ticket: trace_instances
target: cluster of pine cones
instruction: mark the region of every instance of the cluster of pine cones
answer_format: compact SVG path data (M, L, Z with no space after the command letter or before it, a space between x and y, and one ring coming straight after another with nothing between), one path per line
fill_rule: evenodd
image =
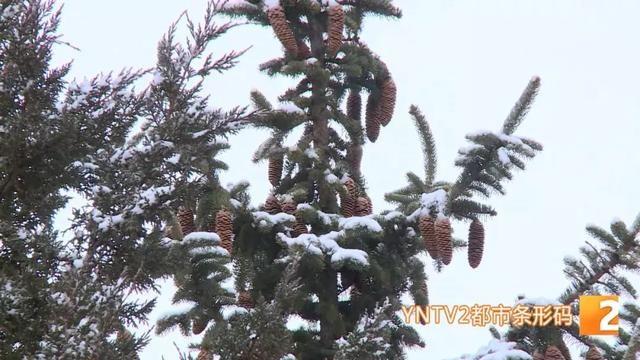
M296 221L292 230L292 234L295 238L300 235L308 233L308 229L301 215L297 209L297 203L291 198L284 199L281 203L274 195L270 195L267 199L264 206L266 212L270 214L276 214L282 212L291 215L295 216Z
M566 360L561 351L555 346L549 346L543 354L539 352L535 352L532 356L534 360ZM604 360L603 355L594 347L590 347L585 356L585 360Z
M230 253L233 251L233 225L231 212L227 208L222 208L212 216L207 227L203 230L211 232L216 232L220 238L221 246ZM180 207L178 211L177 216L181 231L183 236L196 231L196 227L195 223L193 210L185 207Z
M420 233L427 251L432 258L441 260L443 264L447 265L451 264L453 252L452 230L450 220L446 217L439 217L435 219L429 215L419 217L419 227ZM477 268L481 262L483 254L485 233L482 223L476 219L471 224L469 228L468 245L468 259L469 265L473 268Z
M365 113L365 126L367 138L372 142L376 142L379 136L381 127L388 125L392 118L396 106L397 88L394 81L388 73L387 75L376 80L378 92L371 91L367 99ZM360 122L362 113L362 99L359 90L352 89L347 98L347 116L354 121Z
M286 13L283 7L277 6L267 10L267 16L270 23L276 36L289 54L299 58L307 58L312 55L308 46L304 41L297 39L286 18ZM343 33L345 21L345 14L341 5L337 4L329 7L327 14L327 32L328 34L325 46L326 55L331 58L335 57L342 46L343 42Z
M208 225L202 230L210 232L216 232L220 238L220 246L226 250L231 254L233 250L233 222L232 213L226 208L222 208L212 215ZM195 225L194 212L190 208L184 207L180 207L177 213L178 221L183 237L197 230ZM246 308L250 308L254 307L254 303L250 293L247 291L240 291L237 300L238 305ZM203 332L209 323L209 319L197 318L192 321L192 332L197 335ZM175 235L173 229L167 228L168 235ZM203 356L208 359L209 357L201 351L198 357Z
M354 180L348 177L347 177L344 183L347 191L340 199L341 212L343 216L347 217L358 216L364 216L372 214L372 204L371 200L367 195L362 193Z

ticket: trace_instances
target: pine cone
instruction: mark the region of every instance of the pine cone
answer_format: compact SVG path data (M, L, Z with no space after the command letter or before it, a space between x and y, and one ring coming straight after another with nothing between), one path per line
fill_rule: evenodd
M238 302L237 300L238 305L244 308L249 309L253 308L255 304L254 304L253 300L249 291L240 291L238 295Z
M355 208L355 216L365 216L370 214L371 212L370 211L371 207L370 200L366 197L358 197L356 201Z
M296 221L293 228L293 233L294 237L296 237L300 235L308 233L308 230L306 226L302 217L296 214Z
M343 32L345 20L345 15L341 5L331 6L328 10L328 30L327 53L328 57L332 58L336 56L342 45L343 37Z
M483 254L485 232L482 223L476 219L471 223L469 228L468 245L468 261L470 266L474 269L478 267L481 262Z
M292 199L288 199L284 200L281 206L283 212L290 215L294 215L297 210L297 206L296 202Z
M280 204L278 200L275 196L271 195L267 198L267 199L265 203L265 211L270 214L276 214L281 212L282 210Z
M197 357L196 360L211 360L212 358L212 356L207 350L201 349L199 352Z
M359 193L358 185L352 178L348 177L346 177L344 181L344 185L347 190L347 191L351 196L356 197Z
M545 356L539 352L537 350L532 356L533 360L545 360Z
M352 174L357 177L360 177L361 173L361 166L363 151L362 146L357 144L351 144L347 155Z
M452 230L450 222L448 218L444 217L439 217L435 222L434 228L435 230L436 239L438 246L438 250L437 252L440 258L445 265L449 265L451 263L453 251L452 246L452 240L451 236Z
M365 196L366 200L367 198L367 214L370 215L373 213L373 207L371 199L366 195Z
M119 342L127 342L132 340L133 338L133 334L128 330L123 328L117 332L116 339Z
M188 208L184 207L180 207L177 215L178 219L183 235L185 236L192 232L196 230L194 219L194 214L192 210Z
M397 89L395 83L391 77L390 77L382 83L381 90L381 98L378 113L380 124L385 127L392 119L396 103Z
M279 6L272 8L267 11L267 16L276 36L284 46L287 52L297 55L298 53L298 48L297 41L294 34L287 21L285 12L283 8Z
M340 197L341 203L340 202L341 208L341 214L345 217L349 217L354 216L356 208L356 199L352 196L349 194Z
M209 321L208 320L200 319L194 319L192 325L192 331L194 335L197 335L201 333L205 330L207 326Z
M545 355L544 359L547 360L565 360L565 359L560 350L555 346L549 346L545 352Z
M269 158L268 169L268 179L272 186L277 186L279 183L282 176L283 168L283 164L284 160L282 156L277 156Z
M347 117L358 122L362 121L361 120L362 99L359 91L354 90L352 89L349 94L346 105L346 110Z
M365 118L366 132L367 137L371 142L375 142L379 136L381 124L379 118L379 100L372 92L368 97L367 101Z
M217 233L220 238L221 246L230 253L232 252L233 248L233 229L232 216L231 212L227 209L223 207L216 215L216 225Z
M174 227L169 225L170 226L166 226L164 232L164 237L167 237L174 240L178 239L179 237L175 228Z
M436 238L435 229L435 221L432 217L427 215L428 216L421 216L419 222L419 229L426 249L430 256L434 259L438 259L438 243Z
M593 346L591 347L590 347L586 354L585 360L603 360L603 358L601 354L597 348Z

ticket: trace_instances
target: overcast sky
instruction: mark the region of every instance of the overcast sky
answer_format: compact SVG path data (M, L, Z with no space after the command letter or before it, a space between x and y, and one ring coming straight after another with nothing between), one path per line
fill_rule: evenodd
M497 130L532 75L542 77L541 93L530 114L516 134L531 137L543 143L546 149L507 185L507 196L490 200L500 214L486 223L485 259L477 271L469 269L465 253L456 253L452 265L439 274L428 268L430 299L432 304L512 304L517 295L557 298L568 283L562 275L562 257L578 253L578 247L587 239L583 226L592 222L606 227L615 217L630 223L640 209L634 203L640 196L640 154L637 143L640 132L640 42L639 1L557 0L516 1L474 0L395 1L405 13L400 21L368 20L363 38L389 66L398 86L398 104L395 116L375 144L366 146L363 166L376 212L389 208L382 195L405 184L404 174L409 170L422 173L420 143L406 110L414 102L427 114L439 150L438 179L454 180L460 171L452 165L458 148L465 145L464 135L475 130ZM127 0L98 1L66 0L61 29L65 39L82 51L59 48L55 60L58 64L75 58L71 77L81 77L126 67L149 67L154 64L157 42L170 24L185 9L198 19L205 7L205 1ZM253 46L235 69L206 83L215 105L227 108L248 103L250 89L258 88L273 100L286 89L288 81L271 79L257 70L258 64L280 54L280 45L269 30L247 25L212 45L216 53ZM486 328L431 326L418 328L428 345L425 350L411 352L410 360L451 358L476 349L491 340ZM223 157L232 166L225 179L229 181L251 179L254 203L263 201L269 189L264 164L254 165L249 158L265 134L249 130L231 141L234 148ZM143 360L177 358L172 341L185 344L176 333L154 339L143 355ZM465 237L467 224L455 225L458 236ZM165 308L172 290L167 289L160 305Z

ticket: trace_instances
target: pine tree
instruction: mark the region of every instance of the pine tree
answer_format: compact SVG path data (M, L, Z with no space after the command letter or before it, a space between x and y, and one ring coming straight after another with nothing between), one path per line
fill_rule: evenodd
M378 345L381 357L403 358L406 347L424 345L413 329L389 314L399 310L399 298L408 291L418 304L428 304L425 265L416 257L425 250L423 241L416 232L421 214L434 216L438 251L445 256L437 262L438 268L452 261L454 248L465 247L465 242L452 238L450 220L474 220L483 215L495 215L493 208L473 200L476 194L489 196L492 190L503 192L501 182L512 177L512 167L524 168L522 159L533 157L542 147L534 141L512 135L529 108L540 82L535 77L499 132L470 135L468 139L476 143L471 152L463 154L458 163L464 171L455 183L435 182L435 147L428 125L417 108L410 109L425 147L426 182L410 174L410 188L390 194L387 198L398 204L398 211L375 213L360 164L365 143L375 141L394 116L397 89L388 66L361 41L362 22L368 14L399 18L402 14L390 1L328 2L306 1L249 1L226 2L221 12L234 17L242 17L272 30L284 48L283 56L261 64L260 69L272 76L282 75L298 79L298 83L279 98L280 106L275 106L256 89L250 95L258 115L252 126L270 131L271 135L256 151L253 161L269 161L267 179L274 189L266 202L257 208L246 206L234 208L233 280L236 292L247 291L266 304L276 302L276 290L293 255L302 252L296 277L300 284L294 301L281 311L303 318L306 325L290 332L294 356L299 359L338 359L366 353L367 348L355 346L372 331L384 340ZM367 93L365 124L360 123L361 92ZM206 347L216 338L213 329L205 335L202 346L215 353L216 347ZM211 329L231 321L219 315ZM394 323L381 333L376 322ZM300 137L288 143L296 129L302 130ZM196 299L194 308L206 309L205 304ZM233 348L228 339L217 348ZM257 322L249 327L261 328Z

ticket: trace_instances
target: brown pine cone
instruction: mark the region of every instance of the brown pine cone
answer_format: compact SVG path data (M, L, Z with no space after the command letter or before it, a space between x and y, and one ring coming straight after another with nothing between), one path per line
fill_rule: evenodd
M297 210L297 206L296 202L292 199L288 199L284 200L281 205L282 211L287 214L292 215L294 215Z
M545 359L544 355L537 351L532 355L533 360L543 360Z
M271 195L267 198L267 199L265 203L265 211L270 214L276 214L281 212L282 210L280 204L278 200L275 196Z
M482 223L476 219L471 223L469 228L468 245L468 261L469 265L473 268L477 268L481 262L483 254L485 232Z
M373 208L372 201L366 194L365 197L367 200L367 214L370 215L373 213Z
M347 154L348 160L351 170L352 174L357 177L360 177L361 173L361 166L363 151L362 146L357 144L351 144Z
M356 201L355 208L355 216L365 216L370 214L371 204L370 205L370 200L366 197L358 197Z
M213 358L212 356L207 350L201 349L199 352L197 357L196 360L210 360Z
M566 360L559 349L555 346L549 346L545 352L545 356L544 359L547 360Z
M343 38L343 34L345 19L345 15L341 5L337 5L335 6L331 6L328 10L328 29L327 52L328 57L332 58L336 56L342 45Z
M597 348L593 346L591 347L590 347L586 354L585 360L603 360L603 358L601 354Z
M277 186L280 182L282 176L284 159L283 160L283 156L276 156L269 158L268 169L268 179L272 186Z
M300 235L308 233L308 230L306 226L302 217L296 214L296 221L293 228L293 233L294 237L296 237Z
M396 103L397 89L395 83L391 77L390 77L382 83L381 90L381 98L378 113L380 124L385 127L392 119Z
M349 217L354 216L356 208L356 199L352 196L349 194L340 197L341 203L340 202L341 208L341 214L345 217Z
M178 239L179 237L176 230L173 226L168 225L168 226L165 227L164 233L164 237L167 237L174 240Z
M217 233L220 238L220 246L226 250L231 253L233 249L233 227L232 216L231 212L227 209L223 207L216 215L216 225Z
M122 328L117 332L116 339L119 342L127 342L132 340L133 338L133 334L129 331L126 329Z
M238 295L238 299L237 301L238 305L244 308L249 309L253 308L255 305L251 296L251 292L244 290L246 291L240 291Z
M185 236L192 232L196 230L194 219L194 214L192 210L188 208L184 207L180 207L177 215L178 219L183 235Z
M276 36L284 46L287 52L297 55L298 53L298 48L297 41L294 34L287 21L285 12L283 8L279 6L272 8L267 11L267 16Z
M436 239L438 246L438 254L440 258L445 265L449 265L451 263L453 251L452 244L452 240L451 236L452 230L450 222L448 218L444 217L439 217L435 222L434 228L435 230Z
M430 256L434 259L438 259L438 243L436 238L435 229L435 221L432 217L427 215L428 216L421 216L419 222L419 227L420 233L424 243L426 249Z
M362 121L361 120L362 99L359 91L354 90L352 89L349 94L346 105L346 113L347 117L358 122Z
M200 319L194 319L192 325L192 331L194 335L197 335L201 333L205 330L207 326L209 321L208 320Z
M352 178L348 177L344 180L344 185L347 190L348 194L354 197L357 197L359 193L358 185Z
M376 141L379 136L380 130L381 125L379 117L379 99L371 92L367 100L365 119L366 134L368 138L372 143Z

